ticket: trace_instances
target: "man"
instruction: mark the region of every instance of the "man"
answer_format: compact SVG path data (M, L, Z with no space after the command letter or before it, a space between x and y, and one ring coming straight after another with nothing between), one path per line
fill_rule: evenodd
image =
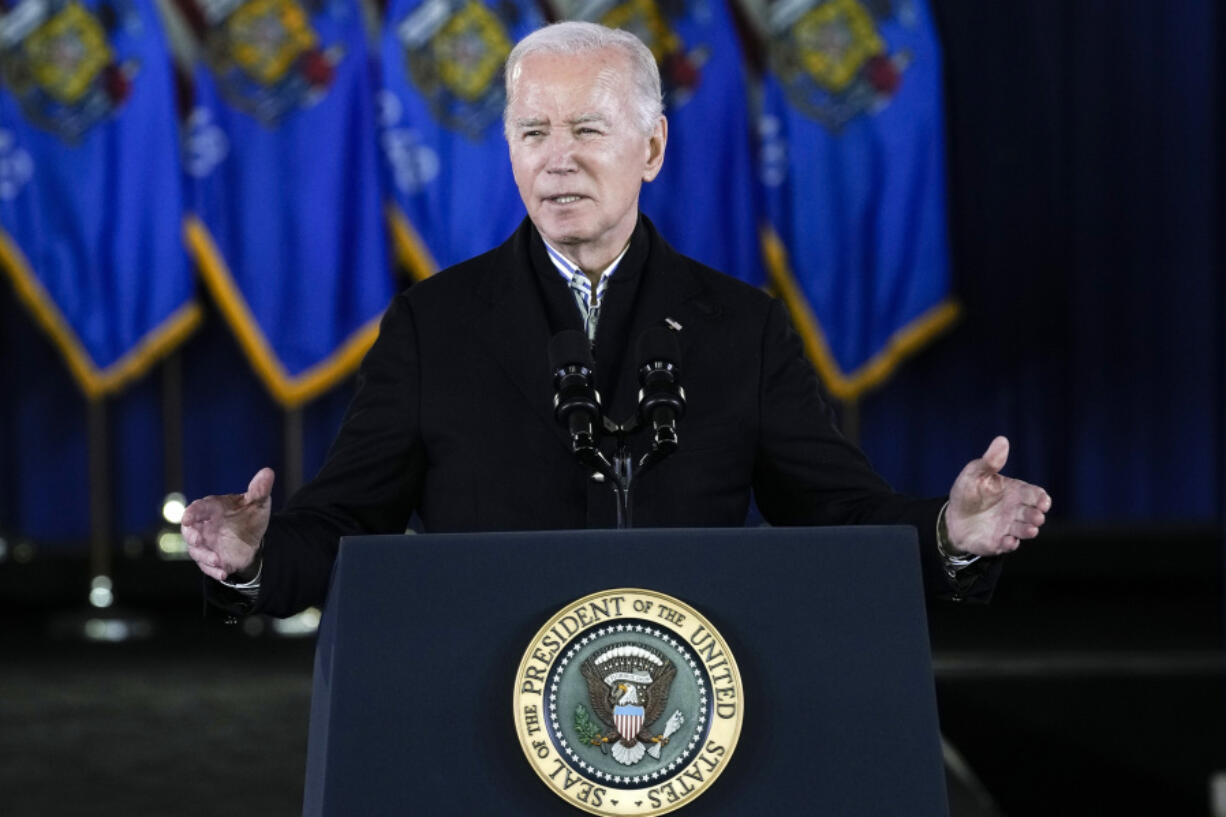
M197 499L182 518L189 553L206 575L235 589L216 598L234 611L285 614L322 601L341 535L402 531L415 510L430 532L613 526L613 492L577 463L552 415L553 390L545 350L555 332L582 328L593 341L597 378L608 414L620 421L634 413L637 362L627 350L648 327L666 325L678 331L688 404L679 451L637 481L634 518L638 527L742 525L752 490L766 519L775 524L911 523L919 530L926 584L936 594L978 598L989 594L999 560L992 559L1037 535L1051 501L1043 489L1001 475L1009 444L999 437L956 478L948 500L915 500L894 494L834 427L816 379L778 301L675 253L637 211L639 189L659 173L667 142L658 71L650 51L632 35L586 23L565 23L540 29L517 45L507 63L505 127L513 173L529 217L503 246L417 284L396 298L384 318L378 340L363 363L356 395L321 473L291 499L285 511L270 518L271 470L257 472L245 494Z

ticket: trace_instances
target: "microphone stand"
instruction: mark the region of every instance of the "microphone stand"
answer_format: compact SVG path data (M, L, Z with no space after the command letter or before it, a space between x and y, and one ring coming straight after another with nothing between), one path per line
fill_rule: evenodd
M595 365L586 336L576 330L565 330L552 337L549 348L550 365L555 374L555 418L569 429L572 454L585 466L604 476L615 492L618 530L632 528L632 488L635 476L649 470L676 450L678 443L675 422L684 412L684 391L677 382L675 361L680 357L677 342L664 328L648 329L639 340L639 357L648 361L640 371L639 411L624 423L615 423L601 412L599 394L595 389L592 376ZM635 467L628 437L648 424L655 428L651 448ZM599 432L617 439L612 463L596 444Z
M618 529L628 529L632 527L632 513L631 508L633 472L632 467L632 458L627 440L624 436L619 436L617 452L614 458L614 466L618 477L614 484L618 507L617 524Z
M602 418L604 433L616 437L617 443L612 463L597 449L595 453L598 460L584 461L611 481L615 495L617 515L617 529L632 529L632 491L635 477L649 470L676 450L676 434L665 440L655 440L650 451L643 455L636 467L629 443L629 437L641 428L640 419L636 416L624 423L615 423L606 417Z

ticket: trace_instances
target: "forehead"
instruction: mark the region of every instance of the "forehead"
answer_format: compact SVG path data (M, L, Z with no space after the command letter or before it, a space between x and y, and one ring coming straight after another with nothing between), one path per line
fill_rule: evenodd
M511 97L510 110L514 116L553 117L571 118L586 114L618 114L628 103L631 87L629 59L616 49L602 49L575 55L536 53L525 57L517 66L510 83Z

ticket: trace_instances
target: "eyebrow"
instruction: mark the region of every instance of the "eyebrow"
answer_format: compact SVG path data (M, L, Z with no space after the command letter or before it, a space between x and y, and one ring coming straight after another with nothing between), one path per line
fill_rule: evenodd
M578 124L591 123L609 124L608 118L602 114L593 112L579 115L566 121L566 126L573 126ZM514 120L513 127L518 129L543 127L551 124L547 118L538 117L522 118Z

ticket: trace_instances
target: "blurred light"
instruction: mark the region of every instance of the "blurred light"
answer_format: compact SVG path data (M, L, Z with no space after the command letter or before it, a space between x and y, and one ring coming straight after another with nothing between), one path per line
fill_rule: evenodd
M157 536L157 545L159 556L164 559L173 560L188 559L187 546L181 534L174 530L164 530Z
M313 606L295 615L285 619L275 619L271 621L273 631L278 635L290 637L297 637L313 635L317 631L321 616L320 610Z
M12 555L14 560L19 563L27 563L31 561L35 554L35 548L32 542L25 540L21 540L13 548Z
M115 643L133 639L140 639L147 638L152 635L153 629L150 622L140 618L128 620L117 618L110 619L100 618L91 618L85 621L83 631L86 640Z
M109 607L113 602L112 584L110 578L104 575L94 577L91 583L91 588L89 596L89 600L92 605L99 608Z
M95 641L118 642L128 639L129 631L126 622L118 620L90 619L86 621L84 631L87 639Z
M7 557L8 553L8 543L4 538L0 538L0 561L4 561Z
M162 509L162 514L165 520L172 525L176 525L180 524L186 507L186 500L184 494L177 492L172 492L165 497Z

